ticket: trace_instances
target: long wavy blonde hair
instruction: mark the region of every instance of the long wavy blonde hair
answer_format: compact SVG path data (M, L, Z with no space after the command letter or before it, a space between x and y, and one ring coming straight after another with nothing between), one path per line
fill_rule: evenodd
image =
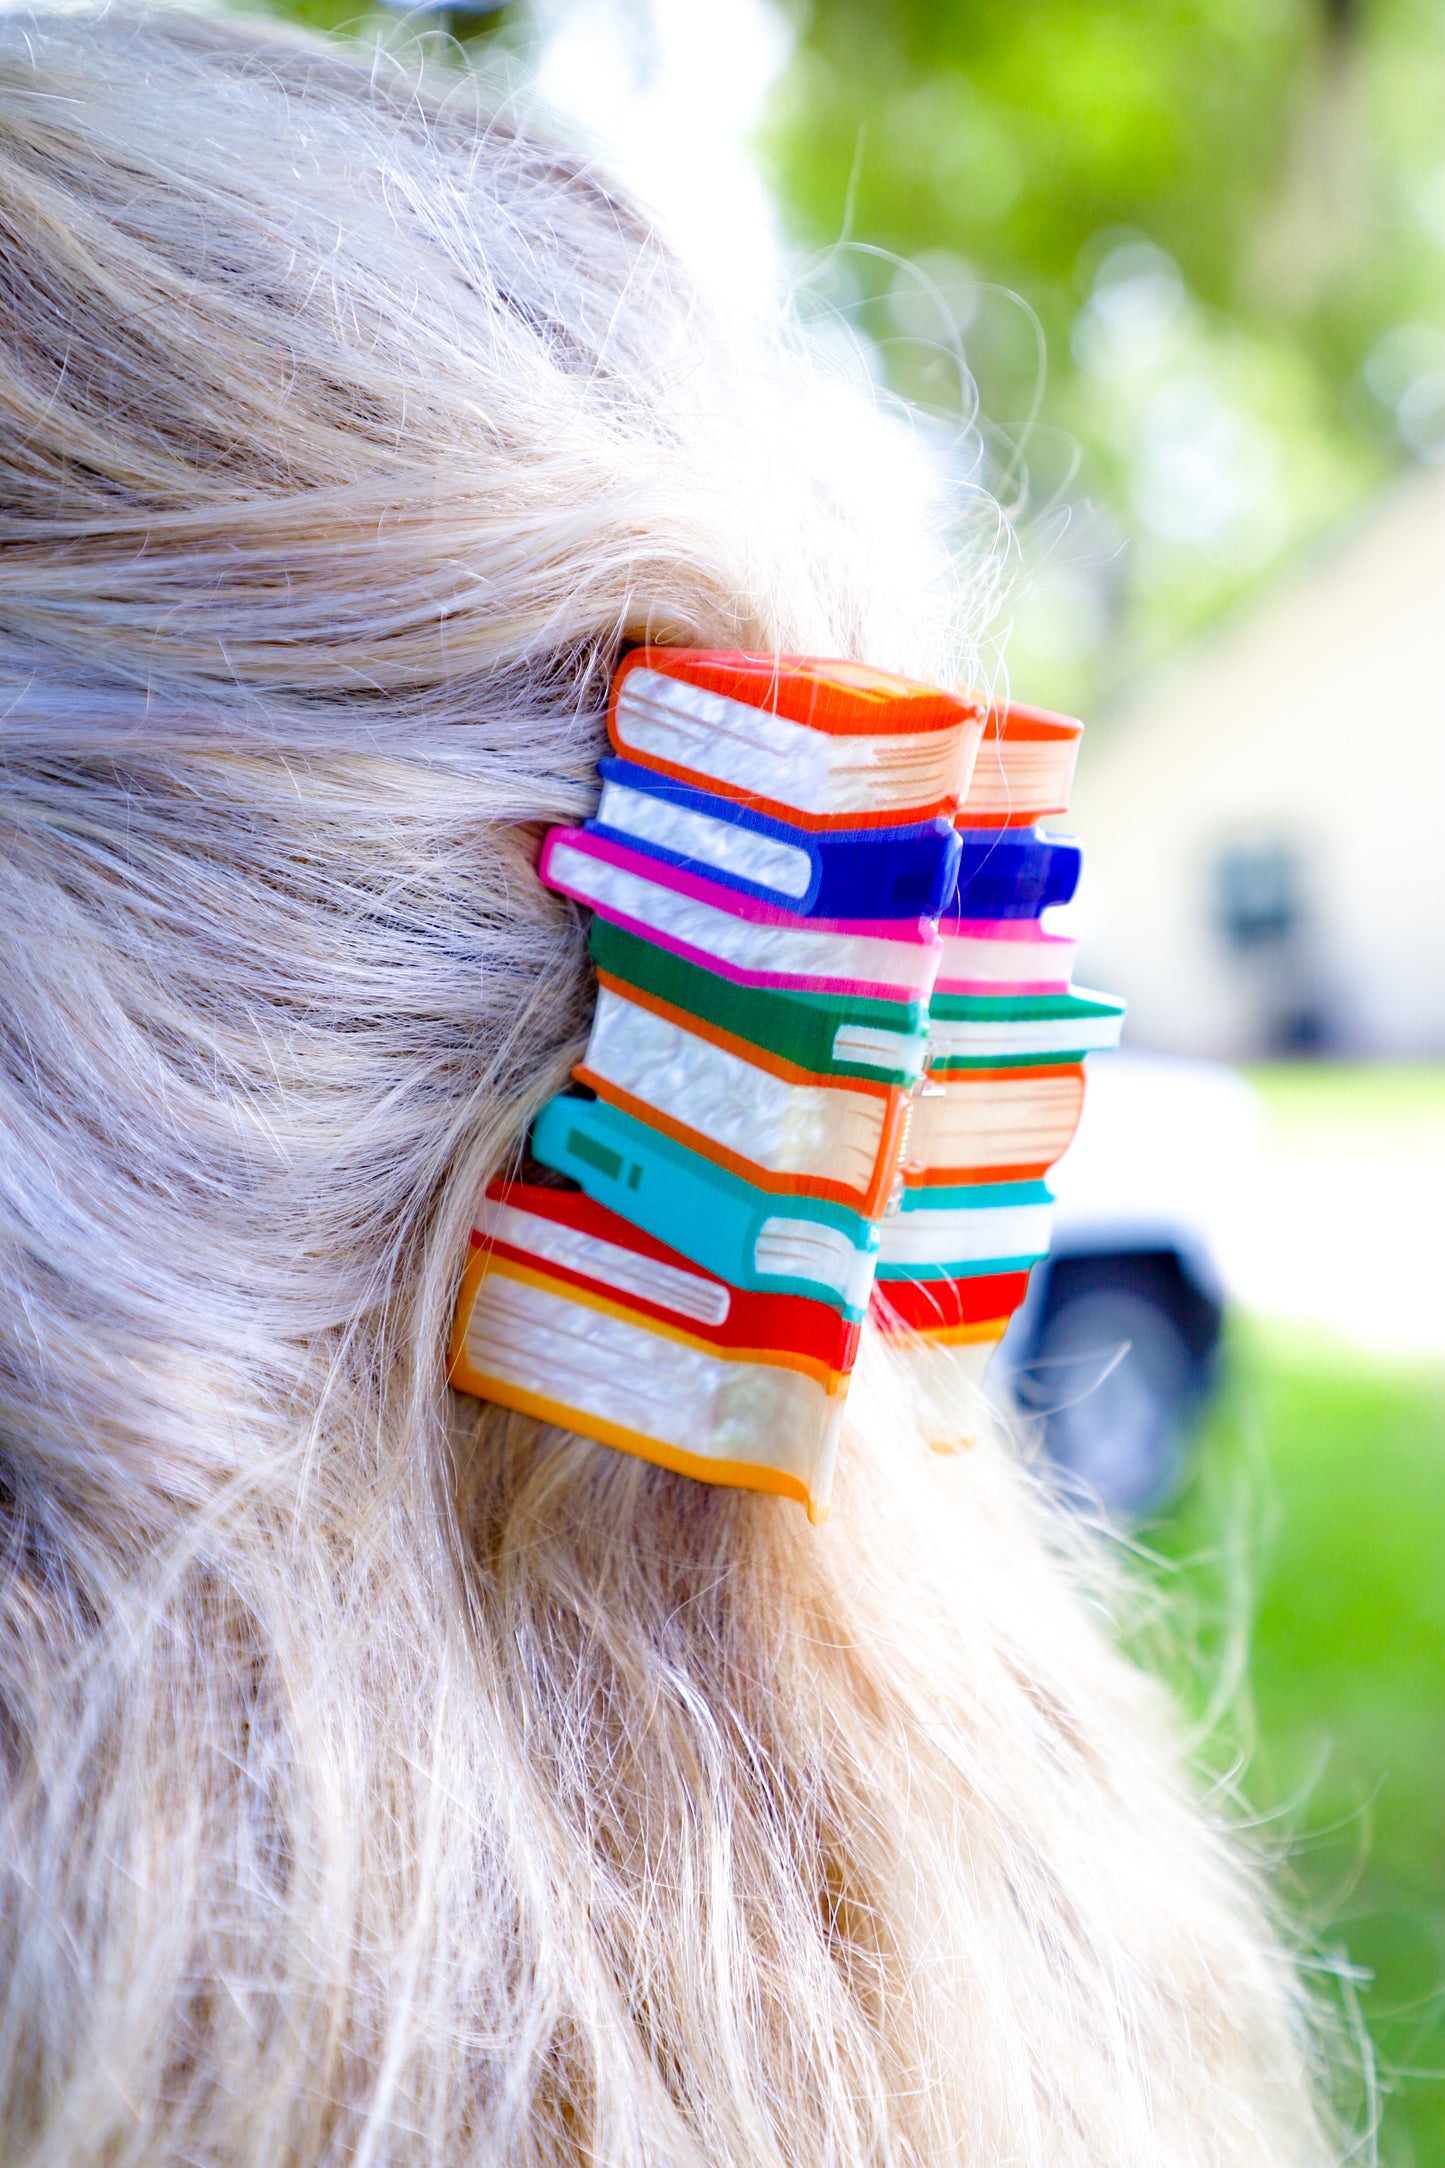
M580 924L532 871L540 826L588 807L607 672L626 637L859 655L926 675L953 667L919 543L869 518L801 451L807 383L720 326L636 209L593 171L466 86L251 24L118 12L0 16L0 1481L0 2158L13 2167L186 2163L826 2164L1301 2163L1326 2158L1296 1977L1237 1845L1192 1799L1161 1694L1121 1659L1051 1542L1047 1512L1002 1444L930 1456L870 1349L828 1528L777 1502L703 1486L445 1393L440 1361L474 1197L574 1059L588 1004Z

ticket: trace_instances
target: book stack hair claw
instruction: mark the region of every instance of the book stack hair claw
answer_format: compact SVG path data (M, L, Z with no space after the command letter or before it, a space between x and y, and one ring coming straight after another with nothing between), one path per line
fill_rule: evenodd
M597 813L581 827L551 830L541 853L540 878L594 912L588 944L599 984L591 1034L572 1088L544 1106L529 1137L538 1180L492 1183L478 1213L451 1346L451 1383L705 1480L781 1492L826 1515L844 1400L868 1309L891 1335L955 1342L1014 1307L1047 1234L1047 1196L1040 1179L1077 1120L1082 1054L1117 1028L1117 1005L1069 991L1063 944L1038 921L1077 879L1077 848L1035 832L1034 801L1066 797L1079 726L843 663L645 647L626 657L614 681Z

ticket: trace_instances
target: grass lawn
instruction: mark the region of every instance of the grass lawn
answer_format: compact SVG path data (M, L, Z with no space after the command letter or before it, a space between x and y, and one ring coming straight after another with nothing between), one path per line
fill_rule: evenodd
M1360 1977L1342 1991L1369 2027L1380 2071L1379 2156L1391 2168L1445 2168L1445 1369L1405 1368L1346 1354L1327 1339L1247 1320L1234 1329L1227 1385L1209 1421L1190 1488L1146 1539L1161 1552L1181 1616L1195 1623L1203 1659L1189 1684L1197 1696L1229 1678L1232 1650L1248 1657L1227 1724L1250 1753L1246 1787L1256 1807L1278 1813L1295 1839L1291 1870L1296 1900L1325 1951L1345 1952ZM1320 1112L1318 1087L1300 1087L1311 1117Z

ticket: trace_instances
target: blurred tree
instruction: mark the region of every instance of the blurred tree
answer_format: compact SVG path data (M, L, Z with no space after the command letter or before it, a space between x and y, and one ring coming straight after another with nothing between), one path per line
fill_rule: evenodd
M1093 706L1162 649L1246 592L1407 459L1445 460L1445 8L1436 0L775 0L795 29L793 58L774 92L761 149L793 240L804 257L803 307L848 323L874 376L932 416L962 471L989 482L1016 512L1026 577L1015 584L1008 656L1012 681L1045 701ZM525 70L561 25L588 13L641 60L664 11L698 0L461 0L409 16ZM371 31L390 16L372 0L270 0L278 11L313 23ZM714 13L720 49L730 36L727 5Z
M817 246L816 294L848 314L891 385L941 417L984 417L994 473L1011 483L1020 460L1031 481L1022 530L1033 576L1020 592L1010 654L1014 679L1045 697L1088 701L1240 593L1362 495L1402 456L1445 456L1445 165L1445 10L1414 0L822 0L799 15L795 63L776 96L766 150L799 239Z

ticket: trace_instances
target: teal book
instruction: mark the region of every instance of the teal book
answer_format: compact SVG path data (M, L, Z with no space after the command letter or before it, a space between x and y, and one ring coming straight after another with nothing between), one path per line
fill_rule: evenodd
M533 1123L531 1153L542 1164L574 1179L588 1196L741 1291L802 1296L829 1303L850 1319L861 1318L868 1305L879 1242L877 1224L831 1201L765 1192L603 1101L562 1094L547 1103Z

